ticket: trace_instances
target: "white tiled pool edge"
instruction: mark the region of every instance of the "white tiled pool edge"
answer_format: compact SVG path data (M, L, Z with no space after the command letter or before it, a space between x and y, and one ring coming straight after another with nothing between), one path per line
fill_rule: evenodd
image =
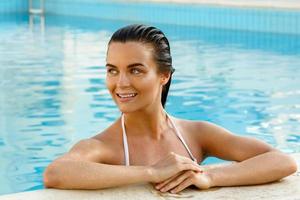
M244 31L289 34L294 34L298 35L300 32L300 0L253 0L249 1L245 0L114 0L110 1L100 0L52 0L50 1L45 1L45 9L47 15L65 16L74 17L84 17L96 19L101 23L101 20L109 20L126 21L131 23L166 24L201 27L216 29L225 29L235 31ZM5 0L0 2L0 13L8 13L12 14L21 13L25 14L28 6L26 3L20 4L28 1L14 0L11 1ZM1 17L5 20L5 14ZM263 9L255 9L257 8L265 8Z
M204 190L202 191L189 189L181 194L180 198L197 199L204 199L208 200L213 199L241 199L245 200L260 199L267 199L278 200L276 199L295 200L300 199L300 169L299 171L300 163L300 153L291 155L297 160L298 166L298 172L284 179L279 182L257 186L231 187L215 188L208 190ZM154 190L151 185L137 185L101 190L86 191L72 190L61 190L49 189L5 195L0 196L0 200L22 200L26 199L35 200L64 200L66 199L79 200L90 199L88 200L99 199L122 199L126 200L141 199L145 200L146 199L170 199L170 195L161 194Z
M235 31L243 31L291 34L300 34L300 14L297 10L275 9L242 9L237 7L225 6L208 6L204 4L192 4L164 3L160 4L156 3L149 3L145 0L143 0L138 3L132 0L126 3L121 1L114 2L102 2L100 1L96 3L90 0L52 0L46 2L46 11L49 15L91 18L101 20L109 20L124 21L132 23L163 24L179 25L194 27L202 27L214 29L223 29ZM165 0L159 0L163 2Z
M200 0L145 0L143 1L154 2L177 3L182 4L203 4L207 5L228 6L239 7L270 8L279 8L288 9L300 9L300 1L296 0L249 0ZM138 1L136 0L130 0L133 1Z

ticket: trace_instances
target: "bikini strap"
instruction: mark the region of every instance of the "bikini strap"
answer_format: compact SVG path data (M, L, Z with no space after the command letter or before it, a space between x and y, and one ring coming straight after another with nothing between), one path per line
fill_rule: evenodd
M194 162L197 162L197 159L194 157L192 153L188 147L188 146L185 142L180 132L177 128L175 124L168 113L165 111L166 115L167 113L168 118L170 121L175 130L175 132L177 136L180 140L188 152L191 158Z
M125 126L124 118L124 114L122 112L121 121L123 137L124 154L125 160L125 165L128 166L130 165L129 160L129 151L127 137ZM191 158L194 162L197 162L197 159L195 158L185 142L180 132L177 128L175 124L168 113L165 111L166 114L171 123L175 130L175 132L177 136L180 140L188 152Z
M129 154L128 145L126 132L124 120L124 115L122 112L121 121L122 128L123 132L122 130L123 136L123 141L124 151L125 165L127 166L131 165L129 163Z

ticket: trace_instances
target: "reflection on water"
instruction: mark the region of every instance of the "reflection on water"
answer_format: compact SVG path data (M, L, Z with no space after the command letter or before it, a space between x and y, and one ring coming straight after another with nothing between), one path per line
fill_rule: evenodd
M0 132L0 174L0 194L42 188L42 172L49 162L66 151L78 140L92 136L98 133L119 117L119 113L105 87L105 56L107 42L113 30L125 23L103 21L87 29L82 22L67 18L58 22L54 17L48 16L44 32L39 28L40 24L29 27L27 21L12 22L1 25L0 34ZM174 63L176 69L166 109L173 115L187 119L212 121L240 135L250 135L261 139L286 152L300 152L299 136L300 110L300 68L299 35L283 35L226 31L200 28L181 28L170 26L161 26L170 38ZM281 44L289 39L293 41Z

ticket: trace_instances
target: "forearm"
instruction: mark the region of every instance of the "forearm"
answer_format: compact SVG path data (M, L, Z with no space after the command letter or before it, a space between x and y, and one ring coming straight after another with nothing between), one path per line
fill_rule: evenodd
M271 182L278 180L295 172L297 168L294 160L287 155L282 153L272 151L274 152L268 152L243 161L224 166L225 167L219 167L206 170L211 179L211 186L227 186L248 185L261 184Z
M147 182L151 181L151 175L148 167L144 166L133 166L127 167L119 165L110 165L90 162L80 161L74 161L68 160L66 161L59 161L50 165L46 170L44 174L44 182L47 187L52 187L64 189L98 189L130 184Z

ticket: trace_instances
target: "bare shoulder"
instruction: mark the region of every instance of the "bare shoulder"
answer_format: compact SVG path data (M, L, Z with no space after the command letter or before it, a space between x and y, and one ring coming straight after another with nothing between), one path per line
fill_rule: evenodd
M182 129L182 132L186 134L199 145L204 152L207 147L207 145L217 137L221 135L233 135L231 132L222 127L210 122L206 121L197 120L193 120L181 119L175 118L177 124L179 124Z
M224 142L220 140L221 138L224 140L229 139L233 139L231 138L236 136L235 135L225 128L211 122L198 120L189 120L179 119L181 126L185 127L186 131L187 129L190 135L191 134L196 141L201 144L202 149L207 149L208 145L214 143L217 141Z
M228 130L225 128L211 122L206 121L202 121L198 120L199 121L194 120L176 119L180 121L181 126L185 127L191 133L197 136L197 137L201 137L203 139L207 137L212 137L215 135L225 134L229 134L232 135L232 133Z
M91 138L87 139L83 139L77 142L68 152L57 159L56 160L56 161L65 160L80 160L96 162L101 162L101 156L105 150L105 145L101 141Z
M208 133L221 131L225 131L225 129L217 125L206 121L192 120L183 119L175 118L176 122L186 131L196 137L201 137L202 139L208 135Z
M92 139L94 139L100 141L105 144L109 146L110 146L121 141L120 133L121 129L120 124L120 119L118 119L106 129L100 133L92 137Z
M205 133L210 125L203 121L188 120L186 119L174 118L175 122L179 127L178 127L183 135L184 135L192 141L195 145L196 143L198 147L202 149L204 144L204 138L206 134Z
M82 160L100 163L107 163L107 161L111 158L114 151L113 147L115 147L118 140L116 136L118 130L115 129L115 123L114 123L106 129L98 134L90 138L81 140L74 145L70 150L70 151L59 158L57 159L59 160L63 159Z
M196 140L200 143L202 148L205 153L204 157L210 156L214 156L222 159L227 160L241 161L260 154L270 151L276 151L273 147L265 142L249 136L244 136L237 134L235 134L225 128L213 123L205 121L190 121L182 120L182 124L186 124L186 125L194 136L195 140Z

